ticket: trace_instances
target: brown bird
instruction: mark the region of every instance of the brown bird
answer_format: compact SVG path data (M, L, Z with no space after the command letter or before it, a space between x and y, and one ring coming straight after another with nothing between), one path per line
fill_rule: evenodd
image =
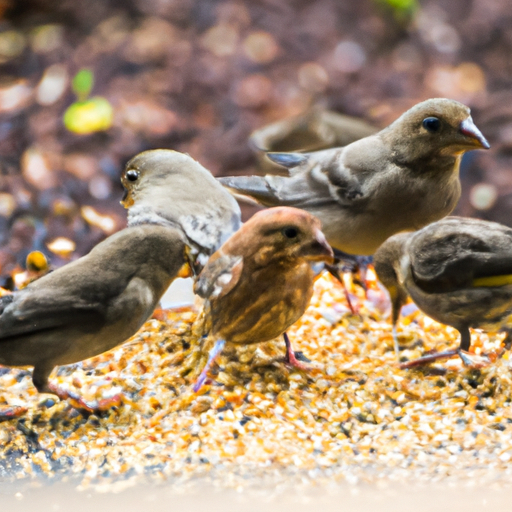
M334 147L345 146L355 141L375 133L379 130L361 119L341 114L318 107L314 107L299 115L274 122L256 130L251 135L249 141L252 148L258 151L259 163L261 168L274 174L281 174L282 166L277 165L264 156L266 152L314 151Z
M241 344L264 342L284 334L287 361L294 366L304 367L296 358L285 331L301 317L309 304L313 292L314 274L310 263L319 261L332 262L333 252L320 229L321 225L318 219L301 210L283 207L258 212L212 256L197 280L193 291L205 299L205 310L211 324L210 334L216 341L207 363L194 387L195 392L202 386L212 363L221 351L226 342Z
M194 271L198 273L207 260L241 225L241 211L236 201L216 180L209 171L188 155L171 150L160 149L145 151L137 155L128 162L121 178L125 191L122 203L128 210L128 225L153 224L178 228L186 235L189 256Z
M48 383L48 377L55 366L74 363L107 351L130 338L150 316L161 297L187 260L185 253L186 239L180 230L161 226L144 225L127 228L113 235L95 247L89 254L50 273L31 283L22 290L0 297L0 364L11 366L33 366L33 383L39 392L55 392L61 396L66 394ZM93 409L78 397L68 394L82 408Z
M249 196L265 206L292 206L306 210L319 218L328 241L334 249L353 255L372 255L387 238L398 232L416 230L449 214L455 206L460 196L459 165L464 152L475 149L489 148L489 144L474 124L468 107L449 99L431 99L415 105L389 126L375 134L356 141L344 147L309 153L269 153L268 158L289 169L290 176L245 176L218 178L233 194Z
M398 321L401 307L409 295L421 310L438 322L455 327L460 333L461 339L459 349L432 354L401 365L406 368L440 359L459 355L464 363L469 365L473 362L467 354L471 344L470 328L480 328L492 332L503 331L507 332L505 347L510 348L512 340L512 229L497 223L475 219L456 217L449 217L424 228L417 232L397 234L386 241L377 251L374 257L375 269L379 279L386 287L391 297L395 347L397 355L399 350L395 328Z

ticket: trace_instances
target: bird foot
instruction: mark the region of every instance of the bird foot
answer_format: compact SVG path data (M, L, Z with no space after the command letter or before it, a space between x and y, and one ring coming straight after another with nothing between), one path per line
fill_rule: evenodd
M458 350L458 354L464 365L464 366L477 369L482 368L486 366L491 362L489 358L485 356L478 356L474 354L471 354L463 350Z
M314 365L306 363L311 363L311 361L299 351L295 352L293 350L289 350L285 356L285 363L293 368L296 368L303 371L309 371L313 369L316 369Z
M477 356L461 349L456 349L442 352L436 352L419 358L414 360L399 364L399 369L406 369L415 367L430 363L442 359L448 359L459 356L464 366L472 368L482 368L490 363L490 359L485 356Z
M424 365L441 359L449 359L460 355L458 349L454 349L456 350L452 350L441 352L435 352L431 354L409 361L399 364L399 369L406 369Z
M110 397L92 400L86 400L75 392L63 389L56 384L50 383L49 386L50 390L57 395L60 399L68 402L71 406L80 411L84 411L88 413L92 413L100 411L105 411L113 407L118 407L123 401L123 393L118 393Z
M18 418L22 416L27 412L28 408L20 406L8 406L4 407L0 407L0 422L7 421L14 418Z

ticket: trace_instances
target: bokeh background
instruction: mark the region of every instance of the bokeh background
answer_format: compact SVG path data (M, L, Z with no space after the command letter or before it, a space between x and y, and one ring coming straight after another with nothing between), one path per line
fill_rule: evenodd
M429 97L444 96L461 101L472 107L475 122L490 142L493 149L467 154L462 165L463 197L456 212L512 224L512 11L510 0L183 0L0 0L0 286L7 286L9 276L23 268L29 251L42 250L56 267L85 253L102 239L125 225L125 213L119 203L122 193L119 176L125 162L141 150L160 147L187 152L217 175L255 172L256 157L248 142L251 132L268 123L300 113L315 105L362 118L382 128L415 103ZM113 114L95 111L91 120L79 102L87 102L87 92L77 100L71 80L81 68L90 69L95 83L88 98L103 97ZM74 103L78 130L70 131L63 123L64 114ZM88 123L99 129L88 134L75 133ZM94 116L107 117L103 131Z

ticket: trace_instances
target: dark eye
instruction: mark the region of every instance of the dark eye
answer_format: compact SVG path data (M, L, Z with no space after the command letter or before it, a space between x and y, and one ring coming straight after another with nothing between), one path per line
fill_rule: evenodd
M292 227L287 227L289 228L285 228L283 231L284 236L290 239L296 238L298 235L298 231L296 228Z
M133 182L137 180L139 176L139 174L137 171L133 170L128 170L126 173L126 177L128 180Z
M441 124L439 119L435 117L428 117L423 120L422 124L424 128L428 131L432 133L439 131Z

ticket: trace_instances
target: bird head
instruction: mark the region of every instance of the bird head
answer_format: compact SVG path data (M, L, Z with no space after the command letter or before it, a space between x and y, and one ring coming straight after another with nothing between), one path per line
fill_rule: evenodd
M304 210L288 207L277 207L258 212L245 224L239 234L245 237L244 245L246 251L253 254L259 264L265 264L272 260L305 260L313 262L318 261L333 262L333 252L321 230L321 224L318 219Z
M236 200L215 179L209 171L187 154L165 149L143 151L128 162L122 174L121 180L126 192L121 203L128 209L129 225L152 224L171 225L182 230L192 244L206 257L216 251L228 237L241 226L241 212Z
M402 263L402 259L405 254L407 242L413 233L411 232L407 232L397 234L387 239L379 248L374 255L373 259L375 271L379 280L386 288L390 296L392 307L392 314L393 326L397 322L402 305L407 301L408 294L404 287L401 267Z
M135 204L136 200L144 196L148 188L155 188L161 186L163 182L167 180L170 175L180 173L182 168L186 166L189 159L194 162L189 156L172 150L159 149L161 150L150 150L140 153L131 159L126 165L121 177L121 181L124 188L124 193L121 203L125 208L129 208Z
M468 107L456 101L443 98L436 98L424 101L411 108L381 133L390 143L394 152L400 159L411 162L418 159L429 158L436 155L457 157L467 151L477 149L489 149L490 145L473 121Z

